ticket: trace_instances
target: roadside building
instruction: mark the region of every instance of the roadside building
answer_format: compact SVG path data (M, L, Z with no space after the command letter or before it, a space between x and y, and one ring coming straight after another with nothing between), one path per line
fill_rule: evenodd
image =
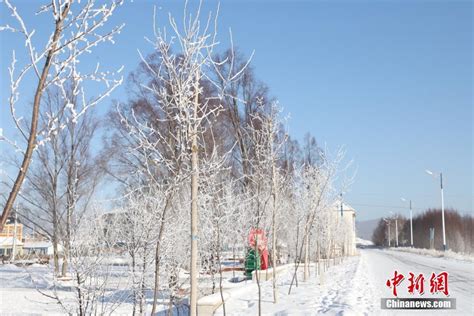
M23 239L23 226L20 221L17 220L17 224L15 228L15 219L11 217L9 218L8 218L5 225L3 229L0 233L0 237L13 237L15 233L15 229L16 229L16 237L19 241Z
M15 249L15 253L16 255L20 255L22 254L23 242L20 240L11 236L12 237L0 237L0 256L10 256L13 252L14 247Z
M341 203L339 199L334 205L334 209L336 216L339 221L342 217L344 232L343 230L344 238L344 246L343 253L350 255L356 255L356 228L355 224L356 218L356 210L347 203ZM342 205L342 211L340 210Z
M4 229L0 233L0 256L9 256L13 253L13 249L15 249L15 255L21 255L22 253L23 241L22 243L23 237L23 225L17 220L15 224L15 219L12 217L7 219Z
M49 256L54 254L53 245L51 241L47 240L25 240L25 241L23 245L23 254L26 255L35 255L42 256L47 255ZM58 244L58 252L62 252L62 246Z

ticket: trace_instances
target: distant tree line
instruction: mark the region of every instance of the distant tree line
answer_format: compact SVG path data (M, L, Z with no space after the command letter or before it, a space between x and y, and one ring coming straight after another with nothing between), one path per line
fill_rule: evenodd
M447 248L455 252L470 253L474 252L474 239L473 235L474 219L470 214L462 215L456 210L449 209L445 211L446 238ZM430 229L434 227L433 249L443 250L442 223L441 209L429 209L418 215L413 217L413 243L415 248L424 248L428 249L431 247L430 240ZM389 246L388 222L381 218L373 234L372 240L376 246ZM410 220L402 216L398 216L398 230L399 246L410 246ZM395 246L396 235L395 226L395 217L388 219L390 224L390 242L391 246Z

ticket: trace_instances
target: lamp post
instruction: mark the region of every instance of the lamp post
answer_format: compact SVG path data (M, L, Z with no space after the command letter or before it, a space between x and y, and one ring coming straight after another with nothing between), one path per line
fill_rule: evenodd
M412 249L413 247L413 229L412 214L413 216L412 207L412 202L410 199L409 203L410 211L410 236L411 244L410 242ZM408 201L404 198L401 198L402 201L406 202Z
M387 223L388 229L388 247L391 247L390 234L391 236L390 231L390 221L388 219L384 218L383 220Z
M441 201L442 221L442 225L443 245L443 249L445 252L447 248L446 241L446 236L445 223L444 204L444 196L443 183L443 179L442 172L439 172L440 185L441 193ZM425 170L427 174L428 174L434 177L435 179L438 178L438 174L433 172L429 170Z
M398 238L398 224L397 217L395 217L395 231L396 237L395 235L396 239L396 247L400 246L399 245Z
M17 233L18 227L17 229L18 223L18 214L20 206L19 205L19 199L21 196L22 192L20 189L16 203L15 213L14 222L14 230L12 242L12 254L11 261L14 262L16 257L17 247L16 240L17 242ZM26 183L26 179L24 183L25 185Z
M390 213L395 220L395 245L397 248L399 244L398 241L398 215L394 215L394 213L390 211Z
M12 241L12 254L11 261L13 262L15 261L16 253L17 227L17 217L19 205L18 200L17 200L15 212L14 223L14 231Z

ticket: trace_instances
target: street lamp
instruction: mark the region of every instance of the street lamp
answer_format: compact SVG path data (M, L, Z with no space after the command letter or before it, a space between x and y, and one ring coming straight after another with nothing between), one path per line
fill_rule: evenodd
M412 202L410 199L409 203L410 211L410 230L411 244L412 249L413 247L413 231L412 214L413 216L412 207ZM407 202L407 200L406 199L402 197L401 199L403 202Z
M387 223L388 229L388 247L391 247L391 242L390 238L391 240L390 231L390 220L389 220L385 218L382 219Z
M393 212L390 212L395 219L395 236L396 246L397 248L399 244L398 241L398 215L394 215Z
M441 193L441 203L442 219L442 223L443 243L443 250L445 251L447 249L446 240L445 223L444 206L444 200L443 181L442 172L439 172L440 185ZM438 178L438 174L433 172L429 170L425 170L426 173L432 176L436 179Z

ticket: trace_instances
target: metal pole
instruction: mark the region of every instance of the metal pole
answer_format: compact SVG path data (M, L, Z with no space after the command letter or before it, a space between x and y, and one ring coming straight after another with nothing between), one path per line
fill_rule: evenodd
M388 224L388 246L391 247L391 242L390 238L391 240L390 227L390 222L389 220L387 226Z
M15 261L16 245L17 226L17 220L18 206L19 204L17 199L17 207L15 210L14 228L14 232L12 240L12 261Z
M396 239L396 247L398 247L398 229L397 218L395 218L395 225L396 223L395 228L395 229L396 237L395 235Z
M445 251L447 249L446 240L445 221L444 206L444 197L443 182L442 173L440 173L440 180L441 194L441 198L442 216L442 220L443 238L443 250Z
M341 203L341 210L340 208L341 212L341 217L343 217L343 195L344 194L340 193Z
M412 202L410 199L410 228L411 244L412 249L413 247L413 225L412 218L413 220L412 215L413 215L412 208Z

